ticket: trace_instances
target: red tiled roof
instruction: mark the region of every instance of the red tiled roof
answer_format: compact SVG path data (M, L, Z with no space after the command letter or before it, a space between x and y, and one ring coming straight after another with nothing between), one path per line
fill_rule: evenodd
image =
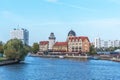
M49 41L40 41L40 45L44 45L49 44Z
M83 42L86 38L89 42L89 40L88 37L84 36L80 36L78 37L69 37L69 40L78 40L79 42L80 38Z
M57 42L53 45L56 46L67 46L68 44L68 42Z

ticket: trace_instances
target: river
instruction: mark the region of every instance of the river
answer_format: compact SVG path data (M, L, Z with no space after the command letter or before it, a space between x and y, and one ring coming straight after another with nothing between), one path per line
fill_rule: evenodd
M116 62L101 60L79 60L61 59L44 58L36 57L27 57L25 61L23 63L17 64L12 65L0 66L0 80L120 80L120 63Z

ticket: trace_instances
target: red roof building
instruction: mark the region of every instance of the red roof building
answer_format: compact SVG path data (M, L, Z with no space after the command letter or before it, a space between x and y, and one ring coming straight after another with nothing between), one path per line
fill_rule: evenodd
M80 37L69 37L70 42L71 41L75 40L73 41L78 41L82 40L83 41L87 39L89 41L88 37L82 36L78 36Z
M40 41L40 45L44 45L49 44L49 41Z
M39 50L40 52L47 51L49 46L49 41L40 41L39 46Z
M53 47L53 51L56 52L67 52L68 50L68 42L56 42Z
M69 37L68 42L68 51L71 52L85 52L83 53L89 52L90 42L88 38L89 37L83 36L78 36L80 37L72 36L74 37Z

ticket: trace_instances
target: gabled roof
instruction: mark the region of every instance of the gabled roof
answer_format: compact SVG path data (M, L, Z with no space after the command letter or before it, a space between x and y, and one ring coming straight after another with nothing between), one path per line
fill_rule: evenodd
M80 36L78 37L69 37L69 40L79 40L77 41L81 40L84 41L86 39L89 41L88 37L84 36Z
M39 41L41 42L38 44L43 45L49 44L49 41Z
M57 42L53 45L56 46L68 46L68 42Z

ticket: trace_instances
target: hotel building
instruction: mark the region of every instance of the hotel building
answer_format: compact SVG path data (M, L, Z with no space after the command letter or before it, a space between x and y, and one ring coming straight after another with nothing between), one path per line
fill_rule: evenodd
M72 30L70 31L69 32L67 38L68 39L64 42L55 42L56 36L55 38L54 33L51 33L49 39L49 41L46 41L46 44L44 43L45 41L41 41L40 44L40 51L51 50L49 51L58 52L72 52L76 53L74 52L79 53L86 53L90 51L89 49L90 47L90 42L88 38L89 37L83 36L76 36L76 33ZM42 49L41 47L42 45ZM45 44L42 44L43 43Z
M23 28L19 29L15 29L17 28L13 29L14 30L10 31L10 35L11 39L16 39L14 38L20 39L23 43L28 45L29 43L29 31L28 30Z

